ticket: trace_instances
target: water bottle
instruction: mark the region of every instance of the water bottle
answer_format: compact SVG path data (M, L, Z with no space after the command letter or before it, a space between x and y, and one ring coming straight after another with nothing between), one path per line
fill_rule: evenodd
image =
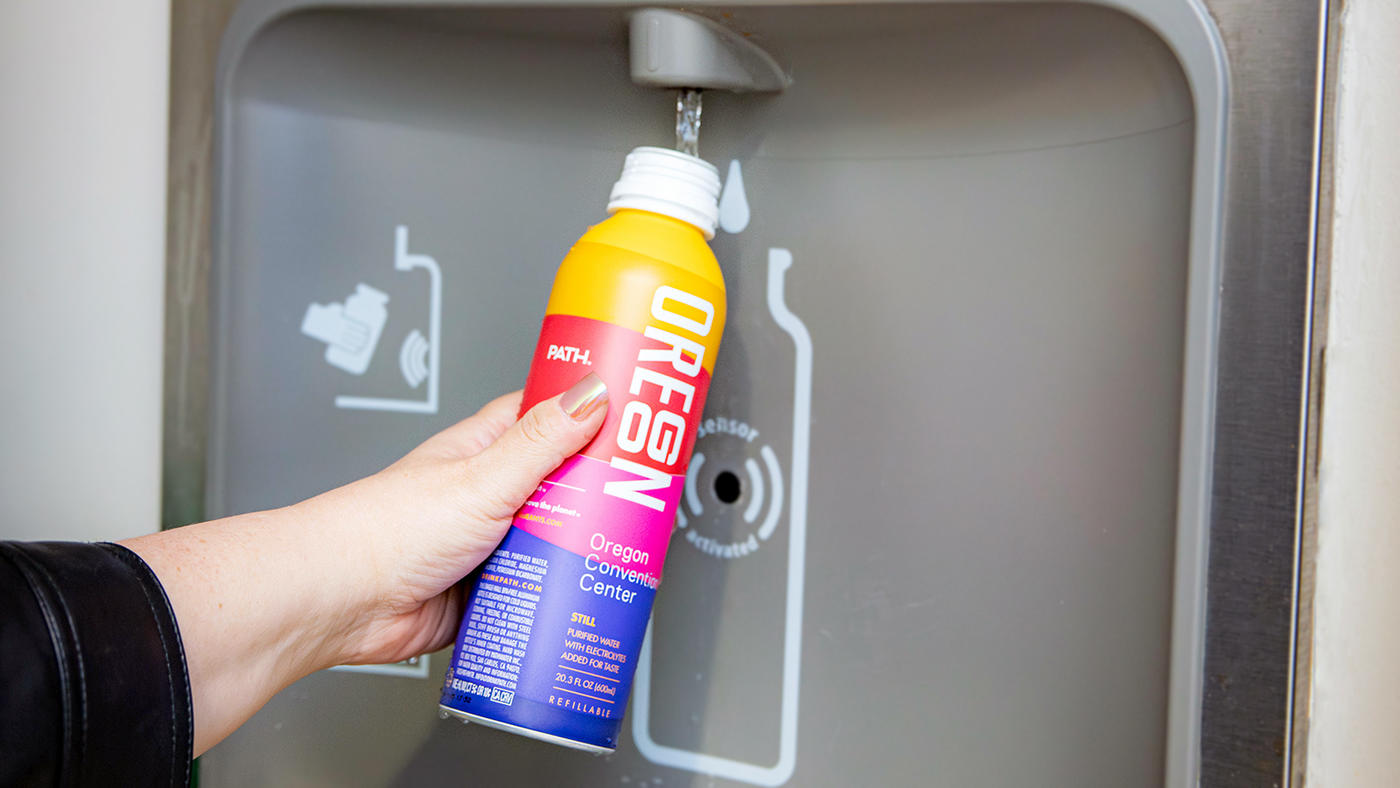
M609 218L589 229L567 254L557 273L525 389L521 412L571 386L590 371L600 376L609 390L608 416L594 440L547 477L516 516L504 541L474 576L440 704L443 714L590 752L611 752L615 747L677 511L726 316L725 285L710 245L718 218L719 177L715 167L696 157L668 149L643 147L629 153L608 204Z

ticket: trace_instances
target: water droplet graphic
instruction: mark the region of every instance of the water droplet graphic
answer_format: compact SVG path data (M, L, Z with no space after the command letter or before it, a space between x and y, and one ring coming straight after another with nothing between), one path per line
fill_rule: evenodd
M741 232L749 225L751 213L745 189L740 162L736 160L731 160L719 203L719 225L725 231L732 234Z

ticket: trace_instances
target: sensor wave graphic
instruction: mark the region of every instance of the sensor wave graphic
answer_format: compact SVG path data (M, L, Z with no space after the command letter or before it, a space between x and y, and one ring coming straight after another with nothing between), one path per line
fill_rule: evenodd
M768 511L756 533L759 540L767 541L777 528L782 511L784 492L783 479L776 454L771 446L763 445L760 453L767 470L766 475L753 457L745 458L744 467L748 481L749 501L742 514L745 523L754 524L762 513L765 502L769 504ZM689 526L691 518L701 517L704 512L704 507L697 489L697 480L707 458L704 453L696 451L692 458L685 485L685 505L678 510L677 525L683 529Z
M405 339L400 349L398 360L401 373L405 381L410 387L417 389L428 377L430 372L429 361L430 342L415 328Z

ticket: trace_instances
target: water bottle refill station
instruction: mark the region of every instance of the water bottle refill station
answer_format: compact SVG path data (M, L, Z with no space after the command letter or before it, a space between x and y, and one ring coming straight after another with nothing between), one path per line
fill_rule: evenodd
M283 505L372 472L500 393L521 387L554 270L573 238L603 215L601 201L630 147L671 144L675 87L706 87L700 151L724 176L716 251L730 289L730 318L621 745L600 759L436 717L445 652L403 664L328 671L294 685L200 763L205 784L752 785L1140 785L1195 782L1209 730L1207 575L1222 426L1218 417L1232 65L1210 9L1189 0L1124 0L1107 4L943 3L694 6L695 18L616 5L258 1L243 3L225 34L217 81L207 517Z

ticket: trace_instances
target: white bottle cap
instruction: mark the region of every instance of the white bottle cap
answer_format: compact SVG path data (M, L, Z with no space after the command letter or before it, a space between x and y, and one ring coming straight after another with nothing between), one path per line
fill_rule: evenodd
M698 228L707 240L713 239L718 221L718 198L720 190L720 179L716 168L704 160L678 151L656 147L638 147L626 156L621 176L611 191L608 214L626 208L655 212L684 221Z

